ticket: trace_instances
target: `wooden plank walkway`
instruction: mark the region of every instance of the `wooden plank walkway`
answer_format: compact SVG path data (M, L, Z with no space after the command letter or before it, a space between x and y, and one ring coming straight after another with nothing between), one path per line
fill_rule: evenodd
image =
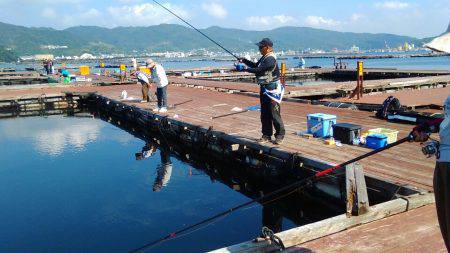
M445 86L450 82L450 75L445 75L441 76L408 78L373 80L365 81L364 86L365 92L376 92L392 90L417 89L424 87L431 88ZM172 84L179 86L195 88L209 90L213 90L231 93L252 94L259 94L259 87L253 83L237 82L224 82L204 80L197 80L178 77L171 77L169 79ZM314 96L345 95L350 93L356 86L356 81L350 82L332 82L319 85L297 86L286 86L285 97L309 97Z
M342 162L370 151L364 147L344 145L341 147L325 145L321 139L307 139L297 136L297 132L306 130L306 114L319 112L337 115L338 122L347 122L362 125L364 131L373 128L381 127L399 130L399 137L406 136L412 129L412 125L392 123L374 118L372 113L361 111L354 111L347 109L333 108L289 102L284 102L282 106L282 114L286 127L286 138L284 144L278 147L268 143L272 148L278 148L310 158L333 164ZM259 112L248 112L228 117L211 120L211 117L231 112L231 108L238 107L242 108L259 104L259 98L215 92L206 90L169 86L169 104L179 103L191 99L195 100L169 111L169 117L175 117L179 120L206 128L213 126L214 130L222 131L231 135L254 140L260 137L260 127ZM365 172L400 184L407 184L431 191L432 181L432 174L434 167L434 160L425 158L421 153L419 145L415 143L407 143L362 161ZM0 98L20 97L24 94L30 94L34 92L39 95L43 93L52 94L64 91L95 91L112 99L118 100L122 90L127 90L129 96L140 98L140 85L130 85L99 87L91 86L42 88L30 90L0 90ZM150 109L156 104L137 103L136 105L143 108Z
M338 253L342 252L367 253L383 252L384 253L425 252L442 253L447 252L439 228L434 204L432 204L370 223L352 228L344 231L311 241L289 248L284 252L293 253Z
M429 89L413 90L392 92L388 93L366 94L358 100L345 98L333 99L327 99L327 101L350 102L372 104L382 104L385 99L389 96L393 96L398 98L400 100L401 104L410 107L416 107L430 105L434 105L443 106L443 103L447 97L450 93L450 86L446 86L448 87Z

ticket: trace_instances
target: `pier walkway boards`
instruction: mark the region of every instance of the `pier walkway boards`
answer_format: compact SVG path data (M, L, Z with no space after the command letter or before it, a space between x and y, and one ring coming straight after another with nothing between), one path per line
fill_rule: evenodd
M168 90L168 96L169 104L181 103L192 99L193 101L179 106L170 110L166 115L171 118L207 129L211 127L226 134L252 142L259 138L261 126L258 111L252 111L227 117L212 120L211 117L232 112L235 107L244 108L259 104L259 98L201 89L171 85ZM361 155L369 151L364 147L345 145L341 147L326 145L321 139L306 139L297 135L297 132L306 130L306 115L312 113L324 113L336 115L338 122L351 123L361 125L363 131L380 127L399 130L399 138L406 136L412 129L413 125L399 124L376 119L371 112L359 111L290 102L283 102L282 107L282 116L286 126L286 140L281 146L266 144L271 148L299 154L304 157L330 164L337 164ZM415 143L405 143L401 145L361 161L365 173L402 185L407 185L424 190L432 190L432 179L435 160L424 157L420 150L420 146ZM378 221L380 225L371 223L356 227L360 232L353 232L354 243L367 240L365 236L361 231L368 234L375 233L379 240L386 240L388 243L381 243L371 251L368 247L367 252L404 252L402 251L393 251L388 239L394 235L403 236L401 240L408 240L408 236L415 231L420 234L427 230L427 238L434 242L430 249L437 249L430 252L442 252L442 243L432 205L413 210L422 214L422 220L414 217L413 211L403 212L395 216ZM113 100L119 101L121 92L125 89L130 97L141 98L140 85L106 86L102 87L89 85L76 87L70 86L42 87L26 89L0 89L0 100L34 95L38 96L56 94L67 91L80 92L93 92ZM310 247L315 252L339 252L331 250L332 245L317 243L312 242L309 246L299 245L304 248ZM155 103L139 103L123 102L148 110L154 109ZM420 247L425 244L420 240L403 245L408 248ZM342 237L335 242L345 241L346 233L350 233L354 230L348 230L334 235ZM400 229L398 223L405 225L400 221L411 221L404 229ZM327 240L328 236L319 240ZM345 252L344 246L340 252ZM329 246L331 251L326 251ZM378 229L383 232L377 233Z

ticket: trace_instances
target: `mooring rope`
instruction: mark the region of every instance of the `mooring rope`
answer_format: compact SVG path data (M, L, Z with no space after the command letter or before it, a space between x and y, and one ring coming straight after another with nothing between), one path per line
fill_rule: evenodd
M282 193L284 198L292 192L300 190L312 184L317 181L322 177L336 170L341 169L348 165L386 150L413 139L412 135L408 136L379 149L374 150L340 164L316 173L312 176L298 181L278 189L260 197L254 199L233 207L229 209L184 228L178 230L144 245L129 252L142 252L162 242L175 238L180 234L184 233L193 229L197 230L201 225L209 223L221 217L231 214L231 213L249 206L254 203L259 202L263 202ZM288 194L283 192L289 191ZM279 197L275 198L279 200Z

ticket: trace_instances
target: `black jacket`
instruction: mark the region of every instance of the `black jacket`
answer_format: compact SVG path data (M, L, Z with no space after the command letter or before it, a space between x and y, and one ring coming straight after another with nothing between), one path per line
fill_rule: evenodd
M276 59L271 55L267 55L260 58L257 63L244 59L241 61L249 67L246 71L255 74L258 81L258 84L262 85L266 85L274 82L280 80L280 71Z

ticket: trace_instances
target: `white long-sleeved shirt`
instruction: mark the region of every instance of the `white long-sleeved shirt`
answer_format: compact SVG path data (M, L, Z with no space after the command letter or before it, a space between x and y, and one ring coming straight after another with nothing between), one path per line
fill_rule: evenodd
M156 87L160 88L164 87L168 85L168 79L165 72L164 68L159 64L156 64L154 68L152 70L152 75L151 75L153 82L158 86Z

